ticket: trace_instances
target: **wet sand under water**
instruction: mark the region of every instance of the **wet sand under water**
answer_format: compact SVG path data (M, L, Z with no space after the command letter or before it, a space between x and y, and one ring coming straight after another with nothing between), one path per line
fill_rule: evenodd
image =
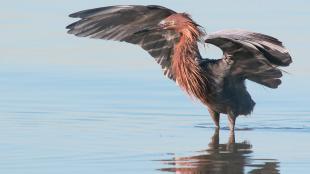
M226 116L221 116L221 124L222 128L219 132L215 131L213 124L206 109L202 106L191 101L172 83L155 75L126 75L118 78L99 75L52 73L45 74L31 73L1 73L0 78L0 133L0 173L20 174L37 173L131 173L181 173L185 174L216 173L231 174L248 173L252 174L263 173L308 173L310 169L310 125L308 101L307 96L302 95L307 89L292 92L293 83L288 80L288 84L278 90L272 90L259 88L255 85L249 84L252 93L257 105L255 111L251 116L237 118L237 129L234 135L230 134L226 125ZM303 81L296 80L295 85Z

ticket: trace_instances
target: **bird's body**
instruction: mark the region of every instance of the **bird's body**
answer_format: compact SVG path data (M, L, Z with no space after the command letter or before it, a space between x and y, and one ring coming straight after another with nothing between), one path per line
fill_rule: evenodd
M177 13L164 7L158 6L112 6L82 11L69 15L72 17L78 17L83 19L68 26L69 33L79 36L87 36L95 38L108 39L122 41L140 45L144 49L149 52L162 67L166 76L173 80L186 92L191 96L198 99L207 106L211 116L218 128L220 112L228 115L231 130L234 130L235 120L237 116L250 114L254 107L255 103L246 89L245 80L247 79L271 88L277 88L280 83L281 72L276 66L288 66L291 62L291 57L280 41L272 37L258 33L241 30L225 30L205 35L200 26L193 21L187 14L181 13ZM201 57L197 43L205 40L205 42L221 47L224 53L222 59L205 59Z

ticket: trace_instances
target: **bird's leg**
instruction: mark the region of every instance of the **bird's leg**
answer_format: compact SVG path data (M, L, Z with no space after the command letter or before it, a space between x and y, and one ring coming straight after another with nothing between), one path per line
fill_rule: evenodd
M212 119L214 122L217 129L219 129L220 125L219 127L220 115L218 112L216 112L213 110L209 108L208 109L208 110Z
M231 131L229 136L229 140L227 144L226 150L232 152L234 151L235 141L235 135L234 131Z
M215 129L214 132L213 136L211 138L211 142L209 144L210 149L214 150L212 149L218 149L219 147L219 129Z
M234 132L230 132L228 144L235 144L235 133Z
M228 117L229 125L231 133L233 133L235 128L235 125L236 115L231 111L228 112Z

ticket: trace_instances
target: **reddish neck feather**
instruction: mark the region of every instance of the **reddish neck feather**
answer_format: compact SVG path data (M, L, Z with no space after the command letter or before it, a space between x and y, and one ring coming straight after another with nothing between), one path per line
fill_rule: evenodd
M207 87L207 79L203 71L196 60L195 60L199 53L198 47L197 46L197 42L203 34L193 23L189 22L183 27L176 30L181 34L180 39L178 44L174 48L174 53L172 61L172 70L175 76L176 80L180 87L190 95L195 97L199 99L202 103L207 104L208 102L206 98L207 92L208 92Z

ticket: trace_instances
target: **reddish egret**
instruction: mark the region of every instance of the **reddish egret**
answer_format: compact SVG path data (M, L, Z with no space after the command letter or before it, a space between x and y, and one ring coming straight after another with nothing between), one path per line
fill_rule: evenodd
M220 113L227 114L228 117L230 130L234 130L236 117L240 115L247 115L251 113L254 107L255 103L246 89L245 80L247 79L270 88L276 88L280 85L282 73L278 66L288 66L292 61L290 56L287 50L278 39L270 36L254 32L242 30L224 30L208 34L205 33L201 26L194 22L188 14L184 13L178 13L165 7L153 5L146 6L138 5L122 6L111 6L86 10L71 14L70 17L76 18L80 18L80 20L67 26L68 33L83 37L122 41L139 45L151 55L162 68L165 75L176 82L186 93L201 101L207 108L216 126L219 127ZM223 56L219 59L210 59L202 58L197 45L199 42L212 44L217 46L223 50Z

